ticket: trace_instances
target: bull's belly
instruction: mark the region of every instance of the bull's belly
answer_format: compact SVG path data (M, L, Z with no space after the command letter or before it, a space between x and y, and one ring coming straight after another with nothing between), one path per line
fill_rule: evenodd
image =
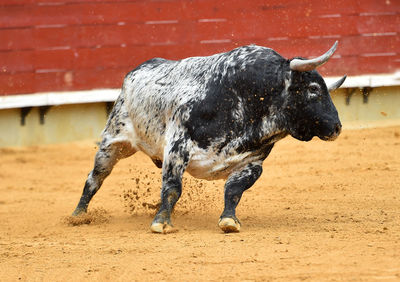
M254 161L254 157L250 157L250 153L237 154L231 156L215 155L203 152L201 153L193 153L190 159L186 171L195 178L208 180L227 179L232 172L239 170L248 163ZM163 147L154 144L138 143L139 150L143 152L152 159L164 160L162 155Z
M191 146L189 162L186 171L194 177L200 179L210 180L227 179L230 174L241 169L248 164L260 160L260 156L255 155L254 152L237 153L233 146L229 146L219 154L212 149L204 150L193 144ZM162 162L164 158L164 151L166 143L165 136L160 135L159 132L153 132L147 136L152 136L147 139L145 134L136 129L133 134L132 143L137 151L141 151L154 160L158 160Z
M191 175L196 178L208 180L227 179L231 173L241 170L245 166L249 163L256 161L259 158L252 156L250 152L239 154L229 156L219 155L214 155L203 153L193 154L190 160L186 170Z

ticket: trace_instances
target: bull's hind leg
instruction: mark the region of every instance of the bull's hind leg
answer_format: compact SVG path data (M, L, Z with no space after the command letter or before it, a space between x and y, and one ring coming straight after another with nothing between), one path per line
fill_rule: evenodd
M119 142L108 142L106 137L104 138L97 153L96 152L94 167L92 171L89 174L84 187L82 195L73 215L78 215L87 211L87 208L90 201L95 194L100 188L104 180L111 172L114 166L118 161L120 159L125 158L135 153L135 151L129 142L117 141Z
M171 213L182 192L182 177L188 163L189 153L185 150L186 146L185 142L180 139L173 144L170 150L166 150L167 154L164 154L164 159L162 169L162 178L161 201L161 205L150 227L151 231L155 233L167 233L172 230L171 217Z
M251 187L260 176L262 172L262 162L258 162L256 163L252 163L247 165L242 169L231 174L228 179L225 185L225 196L224 194L225 205L224 210L220 218L219 222L219 226L225 233L232 232L239 232L241 225L235 214L235 210L242 196L243 192Z
M125 158L135 153L135 150L129 140L131 140L129 133L133 131L129 116L125 108L125 102L124 95L120 95L115 104L111 112L103 133L103 138L98 151L95 157L94 168L89 174L84 187L82 195L73 215L77 215L87 211L88 204L92 198L101 186L104 180L111 172L114 166L118 161L120 159Z

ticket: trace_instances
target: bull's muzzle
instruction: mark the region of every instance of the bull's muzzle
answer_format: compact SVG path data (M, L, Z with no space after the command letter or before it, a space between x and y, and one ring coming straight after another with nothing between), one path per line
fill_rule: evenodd
M333 130L331 130L330 134L322 136L320 136L320 140L321 139L325 141L334 141L339 136L341 132L342 126L340 122L339 122L334 125Z

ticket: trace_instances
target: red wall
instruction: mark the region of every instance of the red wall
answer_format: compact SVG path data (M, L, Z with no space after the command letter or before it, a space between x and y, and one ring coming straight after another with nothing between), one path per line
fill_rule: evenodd
M125 74L143 61L155 57L178 59L190 56L205 55L226 51L241 45L253 43L273 48L285 57L318 55L327 50L338 39L340 43L338 51L328 64L320 69L324 75L391 73L400 68L400 0L228 0L224 1L210 0L48 0L1 0L0 7L0 95L37 92L119 87Z

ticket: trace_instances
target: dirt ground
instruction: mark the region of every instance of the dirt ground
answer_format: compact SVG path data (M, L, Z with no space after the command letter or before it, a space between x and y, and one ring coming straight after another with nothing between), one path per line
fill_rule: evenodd
M258 183L245 193L236 213L243 224L241 233L223 234L216 225L223 206L223 181L200 181L185 175L183 195L172 218L178 232L166 235L152 234L149 228L159 194L160 172L146 155L139 153L119 163L91 203L86 224L78 224L69 217L78 202L87 174L91 169L96 148L94 140L60 145L0 149L0 281L36 280L55 281L107 280L132 281L199 281L203 280L226 281L283 281L302 280L323 281L327 280L348 281L400 280L400 126L380 129L345 130L336 142L325 142L316 140L306 143L287 138L277 143L269 158L264 163L264 172Z

